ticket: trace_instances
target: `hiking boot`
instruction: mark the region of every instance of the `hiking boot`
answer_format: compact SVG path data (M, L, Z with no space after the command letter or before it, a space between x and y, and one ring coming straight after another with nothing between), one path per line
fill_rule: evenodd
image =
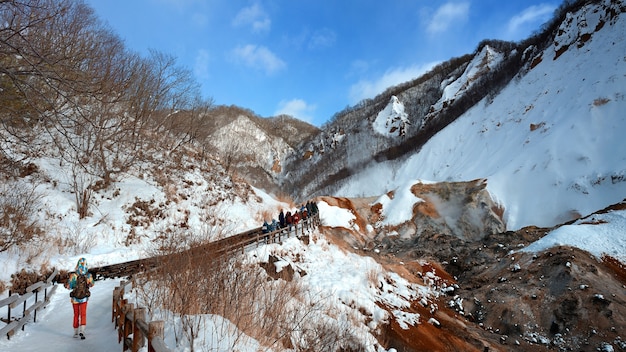
M73 336L74 338L78 338L79 337L79 333L78 328L75 328L74 330L74 334Z

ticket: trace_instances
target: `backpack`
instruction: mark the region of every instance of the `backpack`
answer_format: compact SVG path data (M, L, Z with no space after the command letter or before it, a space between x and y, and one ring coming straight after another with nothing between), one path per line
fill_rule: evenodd
M82 299L90 296L90 294L88 282L86 275L82 275L78 274L76 280L76 284L74 288L70 293L70 297L76 298L77 299Z

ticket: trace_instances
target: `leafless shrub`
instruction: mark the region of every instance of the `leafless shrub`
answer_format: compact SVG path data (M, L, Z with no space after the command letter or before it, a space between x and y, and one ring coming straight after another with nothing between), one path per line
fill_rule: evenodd
M371 287L379 287L380 285L380 281L379 276L381 272L378 268L370 268L367 273L367 280Z
M67 252L73 254L89 252L93 247L95 245L93 236L87 233L83 227L78 223L72 223L62 230L64 233L58 237L59 239L58 245L60 253Z
M541 128L544 128L546 123L545 122L541 122L537 124L531 123L530 126L530 131L534 131Z
M179 342L186 340L193 352L193 341L197 338L200 328L207 323L204 314L215 314L225 319L213 321L211 341L206 341L205 349L210 350L216 346L227 344L234 348L250 335L264 345L270 346L289 341L292 328L302 324L294 323L293 319L305 319L306 315L288 309L295 297L303 295L301 287L296 283L281 280L271 281L257 265L242 264L242 258L236 255L226 256L215 256L210 253L194 254L190 252L181 252L174 243L182 244L174 240L161 248L178 254L163 256L163 265L158 269L142 277L143 283L138 285L142 302L151 302L148 308L153 314L158 311L170 312L167 319L173 326L176 338Z
M336 319L327 321L317 321L309 328L299 332L299 338L294 344L293 350L300 352L333 351L348 352L357 352L367 350L363 342L354 332L349 322L337 323Z
M156 203L155 199L143 200L136 198L134 203L128 208L126 210L129 214L126 223L134 227L142 227L146 228L156 220L163 219L164 215L161 208L161 204Z
M40 271L27 271L23 269L19 272L11 275L11 292L14 293L22 294L26 293L26 288L31 285L39 281L45 280L51 275L55 268L49 268L45 265L40 268Z
M288 204L290 207L294 207L295 206L295 202L294 202L292 197L285 193L280 193L276 194L276 199L281 202Z
M609 101L610 103L610 99L606 98L597 98L593 101L593 105L595 106L599 106L607 104Z
M41 196L36 192L34 188L29 189L25 189L14 184L4 184L0 189L0 252L3 252L14 246L18 246L26 244L35 238L43 235L43 231L35 216L36 211L40 208L40 202Z

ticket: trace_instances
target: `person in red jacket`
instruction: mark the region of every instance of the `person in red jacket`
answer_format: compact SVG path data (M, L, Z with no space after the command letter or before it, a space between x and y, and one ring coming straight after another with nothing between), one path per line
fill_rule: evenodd
M288 211L285 216L285 220L288 227L289 231L291 231L293 223L293 217L290 211Z

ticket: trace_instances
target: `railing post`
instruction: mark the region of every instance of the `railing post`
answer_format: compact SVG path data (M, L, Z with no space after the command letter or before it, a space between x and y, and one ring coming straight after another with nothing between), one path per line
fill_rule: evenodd
M112 322L115 323L117 323L115 321L117 309L117 305L119 296L119 287L115 287L113 292L112 305Z
M7 305L8 316L7 317L7 322L10 322L11 320L11 304ZM11 334L7 333L7 339L10 339L10 335ZM10 289L8 292L10 298L11 293L12 293Z
M163 338L164 334L164 322L162 321L154 321L149 323L148 349L148 352L154 352L154 349L152 345L152 341L154 337L159 337Z
M35 309L34 311L33 322L36 323L37 319L37 310L39 309ZM38 294L39 290L35 291L35 299L34 303L37 304L38 302Z
M125 313L124 328L122 343L123 345L123 351L126 351L130 346L126 346L126 340L130 334L134 331L134 304L130 303L128 305L127 303L127 308ZM133 316L133 320L129 320L126 316L128 315L132 315Z
M127 304L127 299L121 299L121 304L118 308L118 343L122 342L123 340L126 336L124 336L126 321L125 308L126 302Z
M146 308L138 308L134 310L133 319L133 338L132 351L137 352L144 344L144 337L142 332L137 323L140 320L145 321L146 313Z
M27 300L24 300L23 307L22 319L23 318L25 318L26 314L25 314L26 312ZM21 330L24 331L25 329L25 325L26 324L22 325Z

